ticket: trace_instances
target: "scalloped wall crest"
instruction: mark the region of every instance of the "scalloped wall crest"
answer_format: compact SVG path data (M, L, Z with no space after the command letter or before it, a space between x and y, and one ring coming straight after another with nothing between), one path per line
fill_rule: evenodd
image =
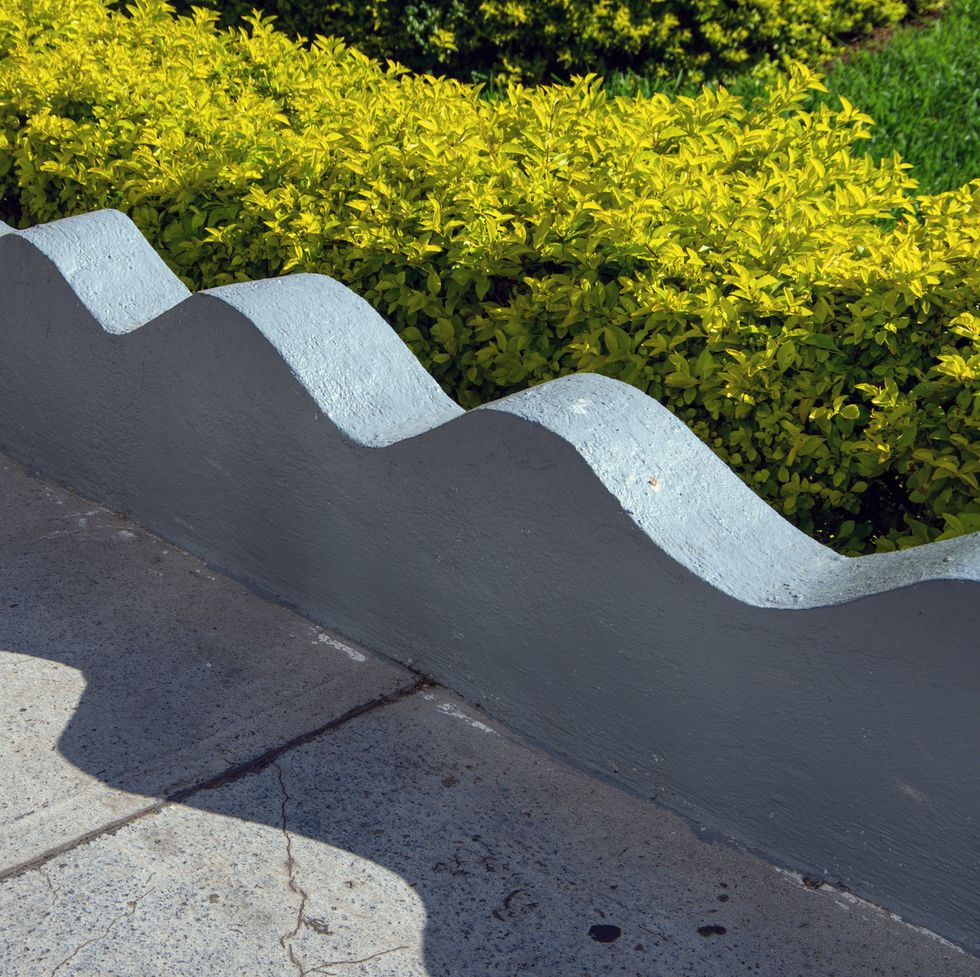
M980 950L980 769L980 638L980 534L893 554L846 559L804 536L764 503L661 405L624 384L594 375L568 376L466 413L448 399L383 320L347 288L322 276L300 275L189 294L125 216L106 210L22 231L0 227L0 450L100 502L131 513L155 532L332 629L446 683L542 745L782 864L832 880L976 951Z

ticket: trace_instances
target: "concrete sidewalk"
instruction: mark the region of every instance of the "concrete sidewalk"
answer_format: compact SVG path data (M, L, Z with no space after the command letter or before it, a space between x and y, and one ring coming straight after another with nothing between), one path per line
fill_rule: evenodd
M0 976L150 977L273 977L310 974L546 977L772 975L947 977L980 976L980 961L816 880L803 881L715 840L704 840L683 820L577 772L519 741L472 706L250 592L114 514L41 480L0 456Z

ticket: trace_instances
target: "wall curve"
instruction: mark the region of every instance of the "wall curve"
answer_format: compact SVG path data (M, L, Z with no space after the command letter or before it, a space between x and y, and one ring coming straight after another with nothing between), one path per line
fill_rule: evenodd
M0 451L135 518L158 534L358 642L431 675L571 761L665 804L787 866L832 880L978 952L980 948L980 772L976 758L980 741L980 533L892 554L846 559L799 532L759 498L662 405L622 383L594 375L568 376L465 413L445 395L379 315L337 281L309 274L189 293L125 216L106 210L18 232L0 225Z

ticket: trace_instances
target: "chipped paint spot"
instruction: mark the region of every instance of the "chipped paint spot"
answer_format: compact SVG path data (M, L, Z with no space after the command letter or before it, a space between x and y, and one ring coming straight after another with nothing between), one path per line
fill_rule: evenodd
M909 784L899 782L897 786L900 792L901 792L918 803L926 803L928 800L927 796L919 789Z
M353 661L362 663L367 661L367 657L363 654L352 647L326 634L321 633L317 637L318 642L329 646L337 650L342 651Z
M852 893L841 890L826 882L816 888L806 885L803 875L797 872L773 866L776 872L791 882L812 892L833 893L835 904L845 909L857 906L881 916L887 917L893 921L940 944L945 948L966 955L964 950L928 928L910 923L902 917Z
M126 530L120 530L115 533L115 538L122 541L126 541L135 539L136 535L132 531Z
M657 492L662 491L662 484L659 479L654 476L648 478L648 483L653 490Z
M486 733L497 735L496 731L487 725L471 718L450 702L443 702L437 708L443 714L465 722L472 727L480 730Z
M570 405L569 410L573 413L581 415L587 415L587 409L592 403L591 399L585 398L580 398Z
M848 895L841 891L835 890L824 881L819 885L814 885L812 880L805 879L801 873L795 871L782 868L778 866L773 866L775 871L793 884L804 888L808 891L833 891L840 895Z

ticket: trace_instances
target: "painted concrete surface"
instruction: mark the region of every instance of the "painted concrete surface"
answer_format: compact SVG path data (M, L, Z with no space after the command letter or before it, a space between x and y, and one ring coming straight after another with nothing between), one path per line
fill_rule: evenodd
M466 414L446 398L378 315L336 282L307 275L213 290L189 298L125 217L107 212L0 236L0 449L112 506L132 513L157 533L365 646L432 676L549 748L810 875L830 878L980 951L979 811L980 534L896 554L847 561L805 537L764 504L659 404L620 383L593 376L568 377Z
M133 524L66 491L31 477L19 466L0 456L0 799L0 873L118 818L123 818L325 724L372 699L413 684L415 677L399 666L367 656L280 607L257 599L242 587Z
M698 977L828 975L839 977L980 977L980 961L841 892L802 881L702 833L680 818L568 767L517 740L509 730L439 686L406 684L407 673L210 573L206 566L121 519L0 459L0 647L6 649L1 675L0 844L29 863L0 874L0 974L7 977L292 977L297 974L372 977L600 977ZM319 692L321 713L311 711L293 678ZM303 742L289 745L297 729L332 718ZM75 841L58 848L65 820ZM184 790L179 802L162 802L177 787ZM192 786L210 773L211 786Z

